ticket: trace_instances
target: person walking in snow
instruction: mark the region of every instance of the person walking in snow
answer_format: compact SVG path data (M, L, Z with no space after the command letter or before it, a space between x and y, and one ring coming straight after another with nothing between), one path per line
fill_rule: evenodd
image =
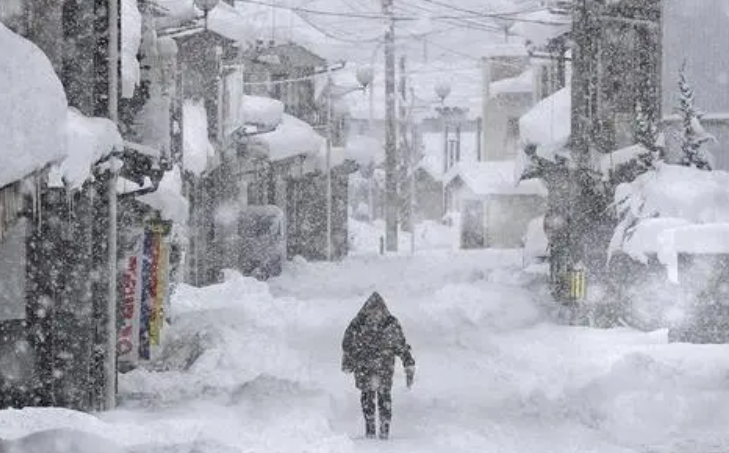
M389 435L392 412L391 392L396 356L400 357L406 372L406 383L409 389L414 381L415 362L399 321L389 311L383 298L375 291L366 301L358 313L346 329L342 344L343 353L342 362L342 370L346 373L354 373L356 387L361 391L361 404L365 420L366 438L376 437L376 408L379 412L380 424L379 439L387 439Z

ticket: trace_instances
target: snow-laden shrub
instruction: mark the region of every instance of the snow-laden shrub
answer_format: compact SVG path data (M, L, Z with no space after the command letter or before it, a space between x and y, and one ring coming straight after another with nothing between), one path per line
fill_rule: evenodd
M696 168L658 163L655 171L650 171L641 175L632 182L619 185L615 193L614 202L620 222L616 228L610 246L610 255L620 250L645 263L646 255L658 253L661 249L660 233L688 224L729 223L729 173L722 171L707 172Z

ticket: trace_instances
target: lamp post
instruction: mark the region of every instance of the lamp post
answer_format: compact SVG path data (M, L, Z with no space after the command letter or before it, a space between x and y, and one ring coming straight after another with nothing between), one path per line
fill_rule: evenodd
M334 86L331 74L331 67L327 65L327 125L326 129L327 133L326 142L326 196L327 226L326 230L327 238L327 261L331 261L333 253L332 234L332 191L331 168L331 155L333 128L332 122L333 110L333 98L340 98L353 91L366 90L373 80L373 71L364 67L360 68L356 71L356 77L360 85L355 88L348 88L339 93L335 96L333 93Z
M364 65L357 68L356 73L356 78L361 87L366 90L369 88L369 108L367 128L368 136L373 137L373 89L371 88L374 78L374 70L372 65ZM369 216L371 222L374 218L375 213L374 208L374 185L373 181L374 177L374 162L372 165L372 172L368 178L368 194Z
M205 23L205 28L207 31L208 23L208 16L209 12L217 6L220 0L194 0L195 7L203 11Z

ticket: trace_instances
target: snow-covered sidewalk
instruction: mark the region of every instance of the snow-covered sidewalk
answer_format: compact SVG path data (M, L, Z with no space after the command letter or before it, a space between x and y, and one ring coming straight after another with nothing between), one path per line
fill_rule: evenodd
M0 410L0 437L12 438L45 428L73 427L109 438L135 451L228 453L239 452L490 452L716 452L729 450L729 373L729 346L667 345L665 332L642 333L626 329L602 330L554 325L548 320L549 303L536 293L530 277L520 272L521 258L517 251L460 252L446 249L412 256L358 256L336 264L293 263L283 276L268 284L230 274L226 283L202 289L183 286L174 299L175 321L167 336L163 358L156 371L136 371L121 377L122 407L110 413L90 415L55 409ZM357 394L350 377L340 372L340 341L346 325L372 289L378 289L400 319L414 351L418 369L415 386L408 392L401 368L395 376L393 438L388 442L360 440L363 429Z

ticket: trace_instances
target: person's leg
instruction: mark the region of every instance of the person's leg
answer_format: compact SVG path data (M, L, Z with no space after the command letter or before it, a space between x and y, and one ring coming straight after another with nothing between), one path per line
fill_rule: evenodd
M390 388L382 388L377 392L378 400L378 405L380 420L380 439L386 439L389 437L390 426L392 415L392 405L391 392Z
M361 394L361 404L365 420L366 434L367 438L375 437L376 433L376 392L369 390L363 390Z

